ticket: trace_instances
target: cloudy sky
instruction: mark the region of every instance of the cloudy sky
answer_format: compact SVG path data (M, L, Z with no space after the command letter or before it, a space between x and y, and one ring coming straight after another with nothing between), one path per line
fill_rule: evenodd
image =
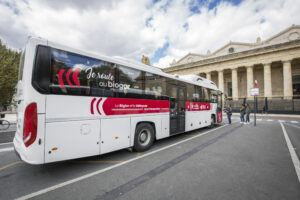
M95 53L111 56L120 56L138 61L140 61L143 54L149 57L152 65L164 68L174 59L178 60L190 52L195 53L206 54L207 50L214 51L231 41L244 42L254 42L259 35L264 40L294 24L300 24L300 0L294 0L214 0L109 0L0 0L0 38L8 47L20 49L24 46L28 36L38 36L76 48Z

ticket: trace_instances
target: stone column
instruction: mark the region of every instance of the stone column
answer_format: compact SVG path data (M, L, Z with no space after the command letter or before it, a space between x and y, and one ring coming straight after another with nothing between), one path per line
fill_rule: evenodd
M238 100L238 83L237 68L233 68L232 71L232 99L234 100Z
M218 87L220 91L224 92L224 81L223 70L219 70L218 73Z
M206 79L211 80L211 72L207 72L206 75Z
M247 68L247 98L249 99L253 99L253 96L251 96L250 91L250 89L254 87L253 76L253 66L249 66L245 67Z
M264 64L264 96L266 97L270 97L271 99L272 95L272 90L271 75L271 63L268 63Z
M284 99L292 99L293 94L292 83L292 75L291 64L291 60L286 60L288 61L283 61L283 89Z

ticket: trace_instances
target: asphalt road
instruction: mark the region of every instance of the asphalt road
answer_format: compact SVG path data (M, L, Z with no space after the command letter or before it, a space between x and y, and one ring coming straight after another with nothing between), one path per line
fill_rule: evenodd
M0 145L0 199L30 198L39 199L149 199L226 199L230 200L239 199L300 199L300 184L291 155L284 134L281 123L285 129L298 158L300 154L300 123L289 121L281 122L277 120L268 121L266 120L258 121L257 126L240 124L234 119L235 123L218 127L212 130L202 129L179 135L156 142L152 149L143 153L139 153L123 150L100 156L86 158L37 166L28 165L20 161L12 151L1 151L1 149L10 148L11 144Z
M12 142L13 140L14 135L16 130L16 124L11 124L9 128L6 130L0 130L0 144L3 143Z

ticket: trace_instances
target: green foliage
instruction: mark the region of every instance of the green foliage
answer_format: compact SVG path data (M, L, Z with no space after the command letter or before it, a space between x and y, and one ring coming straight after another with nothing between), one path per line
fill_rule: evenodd
M14 93L14 87L16 86L18 78L18 69L20 57L20 53L16 51L14 51L8 48L4 45L2 43L0 39L0 108L1 108L3 104L10 103L12 99L12 97Z

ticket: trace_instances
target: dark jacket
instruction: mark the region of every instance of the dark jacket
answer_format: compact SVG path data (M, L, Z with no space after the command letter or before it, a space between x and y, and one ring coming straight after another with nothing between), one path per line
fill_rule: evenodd
M252 113L251 112L251 110L249 106L248 105L245 109L246 114Z
M246 110L245 107L242 107L240 110L240 114L245 115Z
M228 115L232 115L232 108L231 107L227 107L225 110L226 114Z

